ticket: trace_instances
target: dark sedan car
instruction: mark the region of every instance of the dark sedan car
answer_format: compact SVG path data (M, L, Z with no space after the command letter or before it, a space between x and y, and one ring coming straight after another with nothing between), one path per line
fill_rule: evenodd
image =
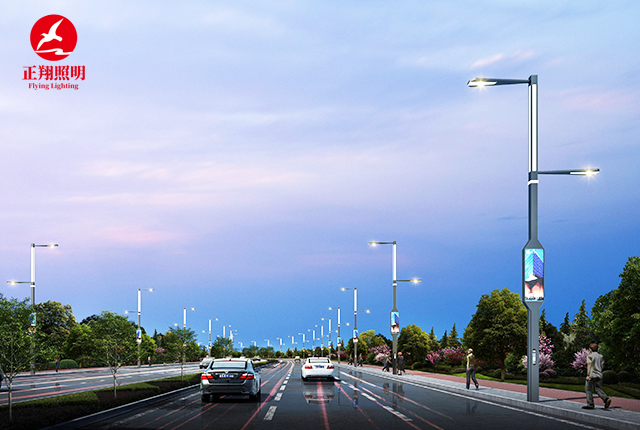
M211 396L230 395L249 395L249 398L254 401L259 401L261 393L261 376L253 366L251 360L235 358L228 358L213 360L201 376L200 391L202 402L210 402Z

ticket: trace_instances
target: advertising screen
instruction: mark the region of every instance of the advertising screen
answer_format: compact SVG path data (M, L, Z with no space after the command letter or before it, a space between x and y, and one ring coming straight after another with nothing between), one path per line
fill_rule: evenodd
M533 302L540 301L544 301L545 292L544 291L544 249L524 249L524 290L523 294L524 300Z
M359 335L358 330L353 330L353 339L357 341Z
M399 325L399 312L391 312L391 334L398 334L400 330Z

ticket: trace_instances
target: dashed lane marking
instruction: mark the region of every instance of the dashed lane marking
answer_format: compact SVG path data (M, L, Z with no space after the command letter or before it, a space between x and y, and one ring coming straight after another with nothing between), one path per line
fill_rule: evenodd
M277 408L277 406L271 406L268 410L264 418L264 420L272 420Z
M397 411L392 408L393 407L385 406L383 405L382 407L389 412L404 420L405 421L412 421L412 419Z
M282 394L284 393L278 393L275 397L275 401L280 401L282 397Z

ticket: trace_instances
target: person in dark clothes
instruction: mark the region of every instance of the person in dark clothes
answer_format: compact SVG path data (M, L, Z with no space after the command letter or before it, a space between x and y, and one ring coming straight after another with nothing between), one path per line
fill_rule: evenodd
M405 373L404 366L405 360L403 355L402 352L399 352L398 354L397 361L398 371L398 375L401 375Z

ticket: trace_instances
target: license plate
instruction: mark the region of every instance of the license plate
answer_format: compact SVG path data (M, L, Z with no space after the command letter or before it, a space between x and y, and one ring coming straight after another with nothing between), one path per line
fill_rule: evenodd
M219 378L223 378L232 379L234 378L234 375L232 374L221 374L220 373Z
M322 369L325 367L322 365L317 365L314 367Z

